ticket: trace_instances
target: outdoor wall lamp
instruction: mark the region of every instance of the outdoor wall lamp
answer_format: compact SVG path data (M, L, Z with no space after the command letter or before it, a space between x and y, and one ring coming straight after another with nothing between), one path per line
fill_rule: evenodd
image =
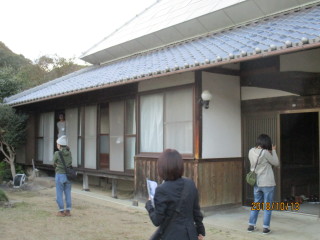
M206 90L204 90L201 95L201 99L199 101L203 108L204 107L206 109L210 108L209 107L209 103L212 97L212 93L211 95L210 91Z

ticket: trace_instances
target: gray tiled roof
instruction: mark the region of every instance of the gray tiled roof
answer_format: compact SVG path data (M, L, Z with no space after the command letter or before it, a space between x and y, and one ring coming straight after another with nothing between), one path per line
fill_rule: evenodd
M124 84L142 78L148 78L163 74L170 73L183 70L188 71L194 70L200 67L208 67L233 61L243 60L247 57L265 55L286 49L293 49L310 45L320 47L320 6L315 6L290 12L275 16L231 29L227 29L216 33L163 47L155 50L142 53L97 67L90 67L49 82L6 99L7 104L15 105L26 104L30 102L45 100L46 98L62 96L71 92L85 91L94 88L111 86L120 82Z

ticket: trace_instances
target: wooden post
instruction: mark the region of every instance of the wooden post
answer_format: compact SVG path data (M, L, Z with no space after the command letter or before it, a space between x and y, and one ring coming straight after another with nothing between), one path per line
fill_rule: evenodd
M83 190L85 191L89 191L89 184L88 175L85 173L83 173Z
M202 72L200 71L196 71L195 74L195 82L194 97L195 95L194 104L194 117L195 121L194 128L194 158L195 156L193 172L194 170L194 181L196 186L198 187L199 183L198 173L199 161L202 157L202 107L199 102L200 97L201 99L202 83Z
M117 198L117 179L112 178L112 196L113 198Z

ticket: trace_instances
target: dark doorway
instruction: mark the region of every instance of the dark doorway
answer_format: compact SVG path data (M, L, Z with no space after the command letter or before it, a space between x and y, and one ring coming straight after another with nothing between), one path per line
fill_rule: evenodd
M299 202L301 207L299 211L301 212L313 214L317 214L319 212L314 209L318 207L319 197L319 116L318 112L313 112L309 113L282 114L280 117L281 163L281 197L282 201Z

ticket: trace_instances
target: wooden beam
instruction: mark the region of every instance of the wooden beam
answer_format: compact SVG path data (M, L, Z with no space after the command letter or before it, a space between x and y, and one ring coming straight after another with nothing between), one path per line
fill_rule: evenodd
M260 74L254 74L246 76L241 76L241 86L261 87L264 88L275 89L293 93L298 95L305 96L320 95L320 73L312 73L306 72L292 71L290 72L271 72Z
M221 67L215 67L217 68L213 68L205 69L204 72L214 73L218 74L229 75L236 76L240 76L240 72L239 70L223 68Z
M316 96L290 96L270 98L259 99L247 100L241 102L241 108L243 114L248 113L267 112L280 111L301 111L307 109L316 109L320 108L320 95Z

